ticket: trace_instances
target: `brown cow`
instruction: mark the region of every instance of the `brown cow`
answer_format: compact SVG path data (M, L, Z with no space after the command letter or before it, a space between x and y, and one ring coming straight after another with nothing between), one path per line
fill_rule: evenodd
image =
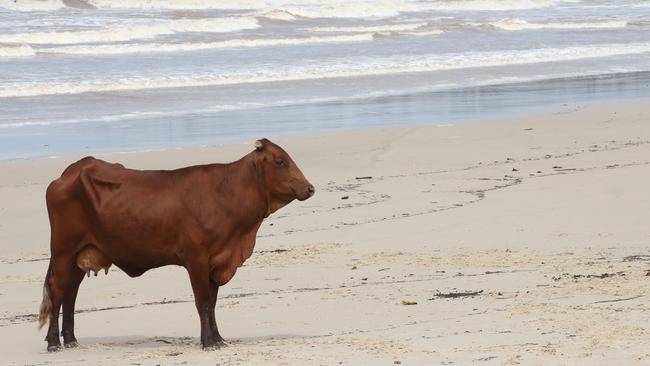
M201 325L201 342L205 350L216 348L224 344L217 328L214 311L219 287L225 285L253 251L257 232L264 218L294 200L304 200L314 195L314 189L284 149L263 138L255 143L255 150L234 163L202 165L167 171L140 171L88 157L70 165L47 189L46 199L51 228L51 257L45 281L39 319L40 328L49 320L49 329L46 337L48 352L61 349L59 334L59 309L63 306L62 334L65 348L78 345L74 333L74 307L79 286L85 274L108 269L113 263L133 278L150 269L168 265L184 266L188 272Z

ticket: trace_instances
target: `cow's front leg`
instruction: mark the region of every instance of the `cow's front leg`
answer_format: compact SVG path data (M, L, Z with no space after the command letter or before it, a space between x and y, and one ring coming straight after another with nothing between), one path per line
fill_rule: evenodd
M211 293L210 292L211 297L211 301L212 309L210 312L210 326L214 335L216 336L217 340L219 346L225 346L226 344L223 338L220 336L216 322L215 314L219 285L213 281L210 281Z
M211 350L219 348L219 336L213 332L210 320L210 313L214 314L214 307L211 301L211 293L209 271L207 260L205 263L195 261L186 265L189 275L195 299L196 307L199 315L201 330L201 342L204 350ZM201 258L201 255L197 255L196 258Z

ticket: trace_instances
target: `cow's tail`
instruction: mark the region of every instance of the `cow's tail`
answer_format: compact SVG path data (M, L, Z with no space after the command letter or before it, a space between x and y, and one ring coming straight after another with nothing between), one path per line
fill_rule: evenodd
M49 286L49 279L51 271L52 262L50 258L50 261L47 272L43 287L43 298L40 307L38 318L38 330L42 329L47 323L51 312L52 306L51 296Z

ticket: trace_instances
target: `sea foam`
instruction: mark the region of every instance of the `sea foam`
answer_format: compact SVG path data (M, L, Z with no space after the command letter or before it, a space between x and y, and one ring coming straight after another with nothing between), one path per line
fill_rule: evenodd
M136 43L118 44L65 46L42 48L38 49L37 54L57 54L80 55L110 55L136 53L180 52L187 51L212 50L239 48L246 48L280 46L289 46L334 43L344 43L365 42L374 40L375 34L373 33L335 36L314 37L267 39L233 39L224 41L212 42L178 43Z
M7 57L29 57L35 55L35 51L28 45L10 45L4 46L0 45L0 58Z
M8 83L0 85L0 97L14 97L59 94L76 94L90 92L120 91L183 87L242 84L281 81L309 80L325 78L369 76L489 67L576 60L591 58L650 53L650 43L635 43L633 44L605 44L589 46L578 46L562 48L541 48L537 49L431 54L414 56L406 55L399 55L378 59L374 57L360 57L353 59L348 59L343 63L328 61L299 66L289 65L269 65L264 68L247 69L228 72L214 72L180 75L151 76L144 78L126 78L102 80L86 80L78 82L27 82Z
M489 24L497 28L510 31L529 30L554 29L598 29L623 28L627 26L629 22L622 20L610 20L602 21L580 22L560 22L538 23L530 23L521 19L504 19L499 21L490 23Z
M12 33L0 34L0 43L55 44L71 44L126 41L142 39L152 39L158 36L186 32L205 32L224 33L256 28L259 26L256 17L224 17L218 18L191 20L177 20L151 24L122 27L102 28L95 30L49 32Z

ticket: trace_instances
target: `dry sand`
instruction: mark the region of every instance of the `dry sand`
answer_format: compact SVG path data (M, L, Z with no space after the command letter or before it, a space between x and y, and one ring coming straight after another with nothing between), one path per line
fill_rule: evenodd
M77 302L76 331L81 347L52 354L45 352L44 331L36 331L35 315L41 299L41 287L47 265L49 228L44 205L44 188L65 166L81 156L0 162L0 356L6 365L180 365L184 364L403 365L623 365L650 365L650 193L650 104L647 100L593 105L568 105L545 115L475 124L392 128L274 139L287 149L318 189L314 199L293 203L263 223L254 255L220 293L217 316L221 332L231 345L216 352L202 352L198 343L199 325L186 273L181 268L164 267L133 280L118 270L85 280ZM231 161L250 151L252 142L224 146L98 156L138 168L172 168L199 163ZM473 296L443 297L464 292L478 292Z

